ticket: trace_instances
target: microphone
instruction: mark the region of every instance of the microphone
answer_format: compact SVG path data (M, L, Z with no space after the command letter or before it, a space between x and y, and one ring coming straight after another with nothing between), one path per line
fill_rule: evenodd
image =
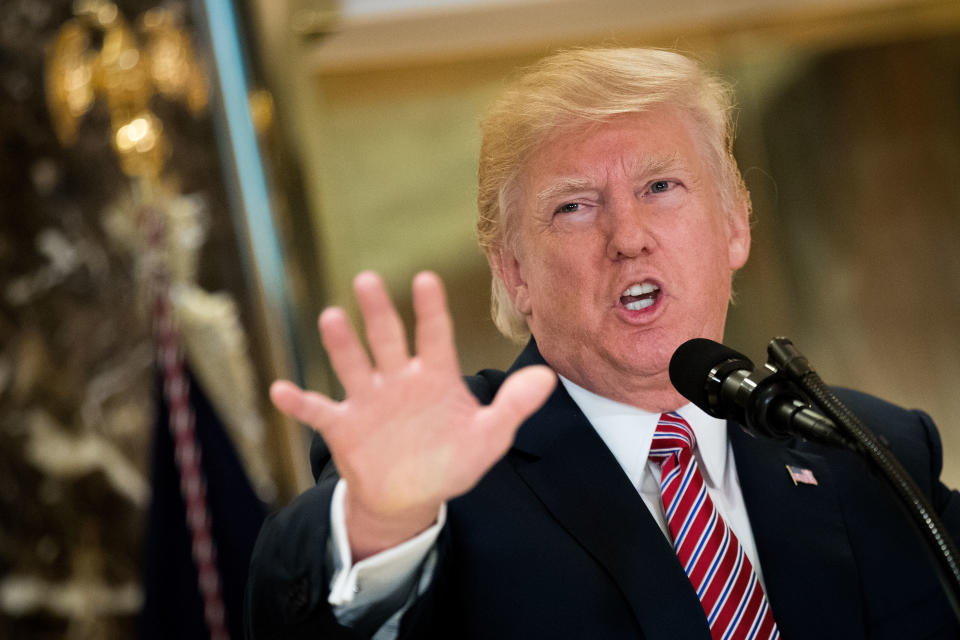
M810 407L801 391L769 365L756 369L751 360L744 355L724 345L705 338L695 338L679 346L672 357L669 366L670 380L678 392L713 417L733 420L755 435L777 439L786 439L796 435L828 444L849 446L847 440L837 432L835 423Z

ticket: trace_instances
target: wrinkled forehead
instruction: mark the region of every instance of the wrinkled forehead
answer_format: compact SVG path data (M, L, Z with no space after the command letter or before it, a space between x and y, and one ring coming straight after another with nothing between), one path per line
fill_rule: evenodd
M665 108L635 113L622 114L600 121L592 121L564 128L547 137L527 154L517 174L515 195L523 196L523 205L550 199L568 192L599 188L613 174L635 179L677 173L689 176L704 173L706 149L695 123L682 110Z

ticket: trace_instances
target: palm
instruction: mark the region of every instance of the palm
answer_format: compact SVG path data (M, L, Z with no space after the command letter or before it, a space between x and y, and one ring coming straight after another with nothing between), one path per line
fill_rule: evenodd
M410 357L401 322L377 276L367 273L359 275L354 284L364 319L373 364L340 309L328 309L321 315L320 330L333 367L346 391L346 399L338 403L320 394L301 391L289 383L279 382L271 389L274 402L282 411L305 422L323 435L340 473L348 484L348 520L352 504L354 515L395 524L396 536L413 535L430 523L441 503L470 489L507 449L519 424L543 402L555 383L555 377L546 367L531 367L510 377L489 407L480 405L462 382L453 343L451 322L439 279L431 274L420 274L414 281L417 355Z

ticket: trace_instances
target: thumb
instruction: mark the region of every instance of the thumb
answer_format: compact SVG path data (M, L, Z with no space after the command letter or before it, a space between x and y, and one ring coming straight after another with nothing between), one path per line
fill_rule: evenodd
M535 411L541 407L557 384L557 376L549 367L537 365L524 368L509 376L499 390L491 405L483 409L482 428L506 437L509 442L519 425Z

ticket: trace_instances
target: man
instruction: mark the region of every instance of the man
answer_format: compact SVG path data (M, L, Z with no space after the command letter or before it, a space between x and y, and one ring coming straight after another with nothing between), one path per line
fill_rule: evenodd
M479 174L479 235L493 274L493 312L498 328L515 340L533 336L509 373L487 370L461 382L441 285L431 273L415 277L416 353L410 356L400 321L377 275L364 272L354 280L373 362L338 308L320 315L321 337L347 395L342 403L279 381L271 390L276 407L314 427L324 438L312 452L319 483L266 523L252 561L247 605L250 637L562 638L955 638L959 631L921 545L881 482L855 454L806 443L757 440L688 404L669 383L668 363L675 348L693 336L721 340L733 275L750 253L749 200L730 150L730 93L724 85L682 55L657 50L597 49L561 52L536 65L506 91L485 119ZM844 397L867 422L884 433L955 535L960 531L958 498L939 483L940 453L938 434L928 418L855 393Z

